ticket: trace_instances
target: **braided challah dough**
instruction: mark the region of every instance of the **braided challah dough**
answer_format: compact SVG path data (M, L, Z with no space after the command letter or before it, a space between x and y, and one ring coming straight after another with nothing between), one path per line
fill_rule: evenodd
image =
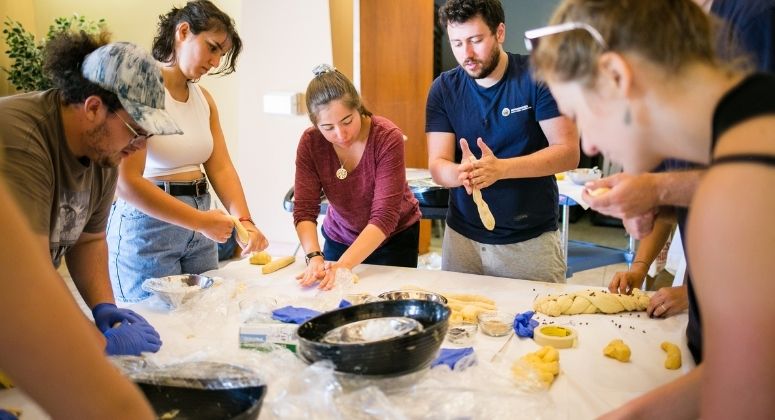
M650 298L643 292L637 288L632 290L632 294L628 295L610 293L600 290L587 290L573 293L558 295L551 295L539 298L534 304L534 311L551 316L600 313L611 314L627 311L644 311L648 306Z

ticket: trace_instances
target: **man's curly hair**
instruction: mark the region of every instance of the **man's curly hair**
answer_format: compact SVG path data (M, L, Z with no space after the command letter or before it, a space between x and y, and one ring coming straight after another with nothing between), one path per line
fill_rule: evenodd
M448 0L445 5L439 9L439 22L443 28L447 27L448 23L463 23L479 15L484 21L494 35L500 23L505 23L505 13L499 0Z
M45 45L43 70L45 75L52 81L52 85L60 91L62 100L65 105L83 103L89 96L98 95L106 105L109 111L114 111L122 108L117 96L113 93L91 82L83 77L81 69L83 61L88 54L100 47L109 43L110 34L106 32L95 35L90 35L83 31L77 32L67 31L56 36Z

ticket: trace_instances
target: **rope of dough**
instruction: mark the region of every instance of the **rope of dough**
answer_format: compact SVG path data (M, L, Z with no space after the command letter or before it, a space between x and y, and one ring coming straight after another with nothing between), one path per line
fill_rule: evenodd
M483 224L486 229L492 231L495 226L495 222L494 217L491 212L488 205L484 200L481 193L480 189L476 188L472 186L473 195L473 199L476 205L478 210L479 216ZM470 156L469 159L472 164L477 161L474 156Z
M610 293L599 290L587 290L574 293L558 295L550 295L537 299L533 306L535 311L551 316L585 314L601 313L612 314L627 311L644 311L648 306L650 297L637 288L632 290L632 294L628 295Z
M237 217L229 215L233 222L236 230L238 239L241 243L246 244L249 242L249 234L247 229L243 226L241 222Z
M497 307L494 300L482 295L453 293L441 293L447 300L447 305L451 310L451 314L449 320L450 323L455 324L465 322L474 323L478 323L478 315L482 312L496 311ZM438 293L415 285L404 285L399 290L415 290L427 292Z

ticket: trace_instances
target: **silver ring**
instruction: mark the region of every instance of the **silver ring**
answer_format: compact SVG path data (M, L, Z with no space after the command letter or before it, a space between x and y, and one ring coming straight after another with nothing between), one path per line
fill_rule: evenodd
M666 312L667 310L664 305L663 303L661 304L660 305L660 306L663 310L663 312Z

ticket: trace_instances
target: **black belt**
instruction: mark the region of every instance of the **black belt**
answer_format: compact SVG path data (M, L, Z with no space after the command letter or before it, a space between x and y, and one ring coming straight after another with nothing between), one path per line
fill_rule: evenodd
M204 178L188 182L180 182L158 181L155 182L157 186L172 196L191 196L198 197L208 193L208 181Z

